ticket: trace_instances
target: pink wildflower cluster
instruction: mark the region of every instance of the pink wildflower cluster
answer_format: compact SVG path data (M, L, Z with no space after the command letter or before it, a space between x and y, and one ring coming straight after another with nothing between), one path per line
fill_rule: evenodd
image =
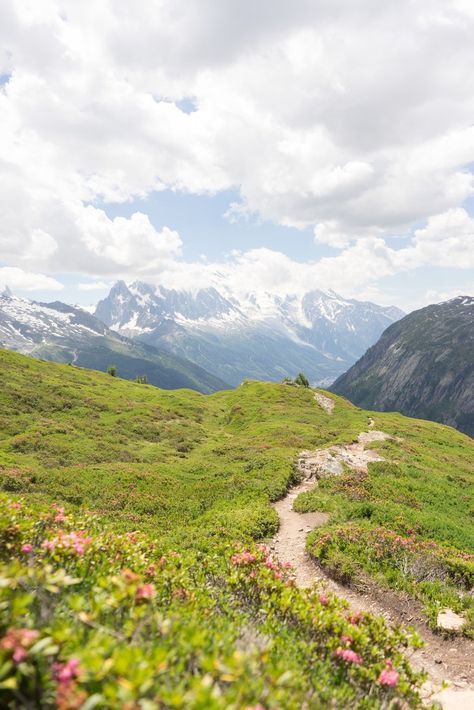
M73 656L65 663L54 663L53 670L54 677L58 684L56 695L56 705L59 710L75 710L83 704L86 698L86 693L78 688L76 681L79 670L79 660Z
M350 624L355 625L355 626L359 624L363 617L362 618L362 613L359 611L357 611L350 615L349 619L348 619Z
M33 547L30 543L26 543L22 545L21 550L23 553L28 554L32 552L33 548Z
M381 685L384 685L390 687L395 687L398 683L400 677L398 672L393 669L393 663L390 659L386 659L386 667L380 674L378 681Z
M248 551L242 551L244 552L232 554L231 560L232 564L238 566L251 564L256 561L257 558L256 555Z
M12 651L12 658L15 663L20 663L25 660L28 654L28 650L33 643L39 636L39 631L28 629L20 629L10 628L0 642L0 647L8 651Z
M363 658L353 650L348 648L344 649L340 647L334 652L335 657L340 659L348 663L359 665L363 663Z
M62 532L55 538L44 540L41 545L42 549L53 551L57 548L65 549L69 549L73 551L78 555L84 554L86 548L92 541L92 537L84 535L82 531L73 532L68 533Z
M153 584L146 584L139 586L136 590L135 597L137 601L141 600L145 600L153 598L156 594L155 588Z
M65 511L64 508L57 505L53 505L53 507L56 511L52 519L56 522L64 522L66 519Z
M53 668L55 680L61 683L68 683L77 677L79 665L79 659L72 657L65 663L56 663Z

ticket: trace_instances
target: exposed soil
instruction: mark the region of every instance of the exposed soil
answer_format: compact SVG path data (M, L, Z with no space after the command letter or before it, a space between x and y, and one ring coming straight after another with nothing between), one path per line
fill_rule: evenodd
M372 429L368 432L361 433L355 443L311 451L304 451L299 455L298 468L303 481L290 490L287 496L274 504L280 520L279 532L271 541L271 547L277 557L283 562L291 562L294 566L297 586L309 587L316 583L345 599L354 610L366 611L383 616L389 624L405 623L415 627L425 643L425 647L412 653L410 660L413 667L428 672L429 680L424 689L424 695L441 702L444 710L474 710L474 644L467 639L457 636L445 637L431 632L427 626L420 603L408 596L378 586L368 577L358 581L357 589L351 589L330 578L320 566L310 557L305 548L307 533L327 522L329 515L323 512L298 513L293 510L293 502L299 494L312 489L321 477L343 473L344 465L355 470L366 471L368 462L383 460L377 452L364 448L370 442L390 438L386 433ZM447 680L452 687L433 696L440 686L443 680Z
M333 400L326 396L321 393L315 392L314 397L318 403L328 414L332 414L334 409L335 404Z

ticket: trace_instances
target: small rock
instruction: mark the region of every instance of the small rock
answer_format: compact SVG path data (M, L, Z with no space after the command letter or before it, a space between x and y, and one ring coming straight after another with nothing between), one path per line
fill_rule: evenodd
M453 631L459 631L466 622L465 618L457 614L451 609L444 609L438 613L437 622L437 627L444 630Z
M442 659L440 658L435 658L434 661L436 664L440 664L442 663Z

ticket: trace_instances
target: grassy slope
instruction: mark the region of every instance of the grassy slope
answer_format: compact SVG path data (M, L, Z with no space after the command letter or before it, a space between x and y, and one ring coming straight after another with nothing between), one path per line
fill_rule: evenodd
M35 505L53 500L98 511L102 524L122 532L139 529L158 537L161 551L171 548L216 552L228 540L248 541L270 535L278 523L269 502L282 495L293 478L295 457L300 450L354 440L359 432L367 429L367 414L338 397L333 416L327 415L316 403L310 390L260 383L248 383L235 390L204 396L188 390L167 392L75 368L38 362L12 353L0 351L0 481L4 492L25 497ZM327 531L342 530L330 543L321 544L313 538L313 550L329 567L338 556L342 565L355 562L393 586L407 586L411 579L390 575L394 556L374 559L364 533L380 529L402 533L414 527L419 541L434 540L459 567L458 582L464 585L467 573L457 551L472 551L474 543L470 495L472 491L474 442L449 428L396 415L376 413L376 427L402 439L378 444L388 461L371 465L368 477L331 479L299 502L303 509L328 509L334 513ZM434 603L452 593L452 580L446 579L435 588L427 589ZM357 530L355 541L345 540L347 530ZM290 632L280 628L277 637Z

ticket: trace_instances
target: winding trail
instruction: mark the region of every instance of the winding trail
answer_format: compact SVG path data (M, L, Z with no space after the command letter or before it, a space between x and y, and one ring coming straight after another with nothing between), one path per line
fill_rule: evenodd
M293 502L299 494L314 488L322 477L338 475L344 471L344 464L356 471L367 471L368 462L384 460L378 453L366 447L370 442L383 440L392 437L376 429L374 420L370 419L368 424L370 431L361 433L355 443L310 451L303 451L299 457L297 467L302 480L290 490L287 496L273 504L280 521L279 531L271 542L271 549L282 562L290 562L294 567L297 585L303 589L317 583L323 589L331 591L347 601L353 610L366 611L384 617L389 624L410 623L425 641L425 648L414 651L410 657L410 662L415 669L428 671L429 679L422 690L425 697L440 702L443 710L474 710L474 658L472 641L461 637L451 639L432 633L426 625L420 604L407 596L378 587L368 579L362 591L350 589L334 581L313 560L306 551L306 536L313 529L325 524L329 518L329 514L322 512L298 513L293 510ZM317 392L315 398L319 405L331 416L335 402ZM440 692L441 682L447 679L451 688Z

